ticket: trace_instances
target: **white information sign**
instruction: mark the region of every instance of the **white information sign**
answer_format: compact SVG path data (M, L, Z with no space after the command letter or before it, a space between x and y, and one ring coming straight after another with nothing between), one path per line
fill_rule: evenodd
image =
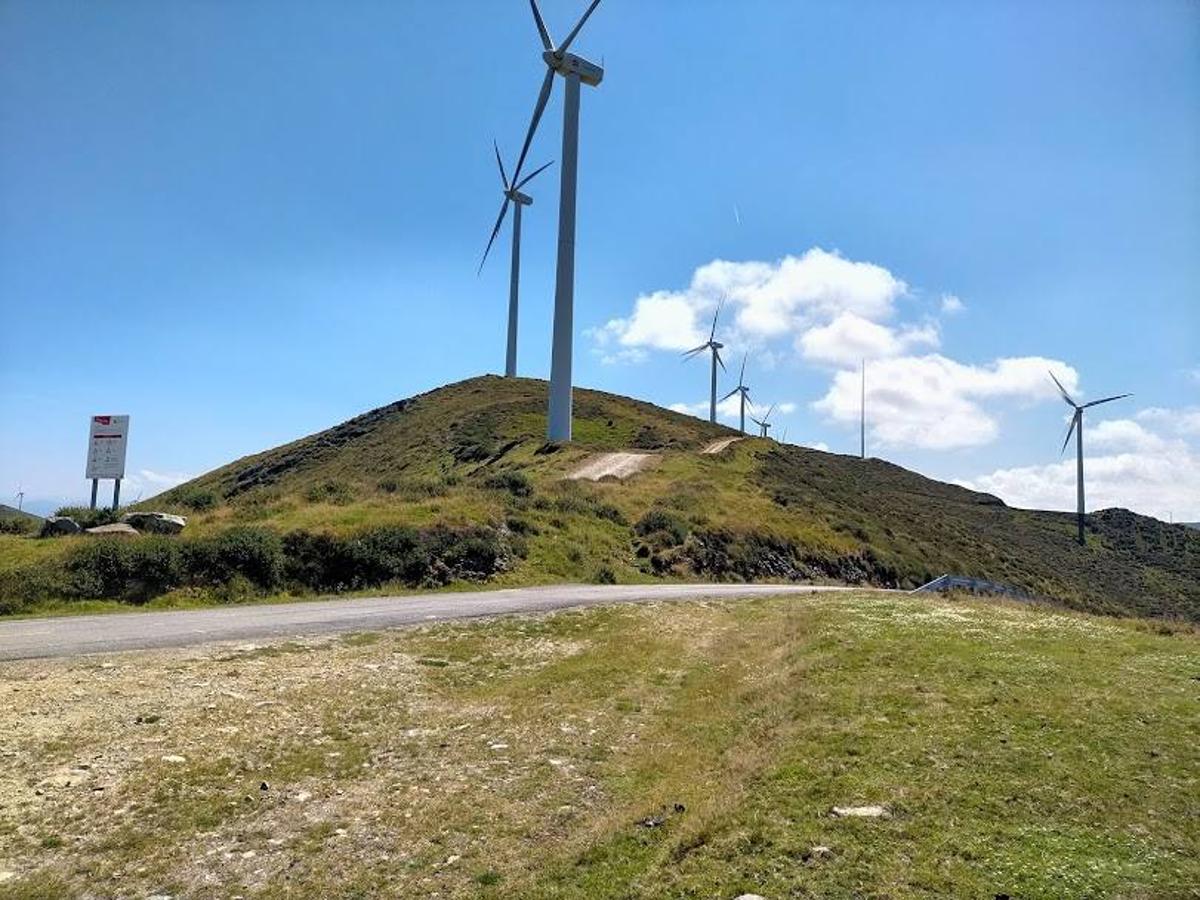
M129 415L96 415L91 418L86 478L91 479L124 477L126 451L129 423Z

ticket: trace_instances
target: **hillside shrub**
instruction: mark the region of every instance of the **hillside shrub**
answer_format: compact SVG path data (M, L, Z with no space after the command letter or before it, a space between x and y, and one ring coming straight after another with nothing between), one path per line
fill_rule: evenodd
M261 527L243 526L227 530L211 537L195 539L180 543L182 567L189 581L204 586L223 584L240 575L263 591L279 588L282 582L284 563L282 540L274 531Z
M68 517L72 519L84 529L110 524L117 521L120 511L115 511L106 507L94 509L82 506L67 506L59 508L53 515L57 517Z
M178 502L185 507L196 512L208 511L216 507L219 499L214 491L205 489L192 489L181 494L178 498Z
M690 529L686 521L677 515L667 510L656 508L650 510L642 516L634 526L635 533L641 537L646 538L659 535L663 536L663 540L649 542L654 543L660 543L670 546L682 544L687 537Z
M502 471L488 476L484 481L484 486L490 489L504 491L509 493L516 497L529 497L533 492L533 487L531 481L525 473L518 471Z
M24 516L14 516L12 517L0 518L0 534L24 535L32 533L38 525L38 520L36 519Z

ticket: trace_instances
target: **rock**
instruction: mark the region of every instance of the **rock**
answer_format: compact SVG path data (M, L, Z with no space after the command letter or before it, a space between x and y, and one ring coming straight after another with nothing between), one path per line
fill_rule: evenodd
M746 893L738 896L734 900L767 900L762 895L754 894L750 893Z
M13 879L17 876L14 872L9 871L0 871L0 884Z
M813 860L833 858L833 851L829 847L822 845L817 845L810 848L802 857L803 861L808 862Z
M312 798L312 794L307 791L302 791L297 794L295 798L298 802L303 803L308 802Z
M138 530L127 524L123 523L114 523L86 529L84 533L95 535L106 535L135 536L139 534Z
M267 782L264 781L260 783L260 791L264 792L269 791L269 786Z
M162 762L173 764L181 764L186 762L186 757L179 755L165 755L160 758Z
M82 530L80 525L73 519L69 517L52 516L46 519L43 525L40 533L42 537L77 534Z
M889 812L885 807L877 805L867 805L869 806L847 807L833 807L831 814L835 817L853 817L872 818L889 817Z
M162 512L138 512L125 513L121 518L119 522L127 524L143 532L166 534L176 534L182 531L186 525L187 521L186 517Z

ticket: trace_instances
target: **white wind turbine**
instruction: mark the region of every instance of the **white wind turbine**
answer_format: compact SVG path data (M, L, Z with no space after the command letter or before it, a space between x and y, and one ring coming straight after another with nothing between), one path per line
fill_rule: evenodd
M715 340L715 330L719 314L723 304L723 299L714 314L710 337L707 342L683 354L685 359L690 359L706 350L711 350L712 357L711 364L710 417L710 422L716 423L717 383L717 369L718 363L723 371L725 365L719 354L719 350L723 348L723 344Z
M522 207L532 205L533 199L522 192L521 188L553 163L545 164L519 182L509 183L497 146L494 141L495 156L502 182L504 200L479 267L481 272L493 244L501 228L510 204L514 206L513 233L507 334L505 376L511 378L516 376L520 257L520 243Z
M544 50L542 57L547 69L512 180L517 184L532 140L550 95L555 74L564 78L565 88L559 223L551 364L547 425L547 433L549 441L569 441L571 437L572 403L572 357L576 200L580 90L580 83L595 87L602 81L604 73L602 67L567 51L601 0L592 0L586 11L559 46L554 45L535 0L529 1Z
M743 435L746 433L745 427L746 411L747 405L752 405L749 395L749 389L744 383L744 377L747 357L748 353L744 355L740 373L738 386L720 399L723 401L736 394L740 394L740 430Z
M760 437L767 438L769 429L773 424L769 422L769 418L775 407L775 404L772 404L768 411L761 420L751 417L751 420L760 427Z
M1077 513L1078 541L1081 545L1085 545L1085 510L1082 433L1083 429L1083 411L1088 408L1131 396L1132 394L1115 395L1080 405L1075 402L1051 371L1050 376L1060 392L1065 402L1072 407L1074 411L1060 453L1064 453L1073 431L1076 435L1077 451Z

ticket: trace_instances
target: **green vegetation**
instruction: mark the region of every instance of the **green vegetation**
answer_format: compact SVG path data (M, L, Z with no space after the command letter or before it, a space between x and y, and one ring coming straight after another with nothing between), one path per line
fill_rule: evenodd
M0 884L0 896L144 896L548 898L785 897L1184 897L1200 882L1196 677L1200 671L1200 636L1189 627L1062 613L1021 605L860 593L789 599L619 607L258 647L7 665L4 723L11 753L0 777L0 828L12 881ZM881 818L836 818L833 807L883 806ZM97 704L80 679L96 682L121 702Z
M1200 620L1200 533L1119 510L1091 514L1087 548L1076 545L1071 515L1010 509L994 497L936 482L890 464L746 439L713 456L698 451L733 431L623 397L577 389L574 443L563 447L544 443L545 382L489 377L472 379L374 410L326 431L238 461L139 505L190 517L181 545L249 527L270 530L282 545L281 570L309 573L265 579L247 575L232 592L224 575L147 578L132 564L129 583L94 578L119 597L143 601L179 584L219 601L252 598L283 586L295 592L357 590L389 584L442 584L448 575L415 579L353 574L364 535L388 528L473 535L513 549L485 575L497 586L572 581L625 582L664 579L833 581L910 589L946 572L991 579L1086 611ZM18 548L0 535L0 607L10 612L92 595L66 578L92 537L12 541L53 546L50 550ZM625 482L581 483L562 479L597 451L653 449L659 462ZM146 543L146 554L171 555L160 544ZM465 567L471 579L488 569ZM313 553L328 559L310 565Z

